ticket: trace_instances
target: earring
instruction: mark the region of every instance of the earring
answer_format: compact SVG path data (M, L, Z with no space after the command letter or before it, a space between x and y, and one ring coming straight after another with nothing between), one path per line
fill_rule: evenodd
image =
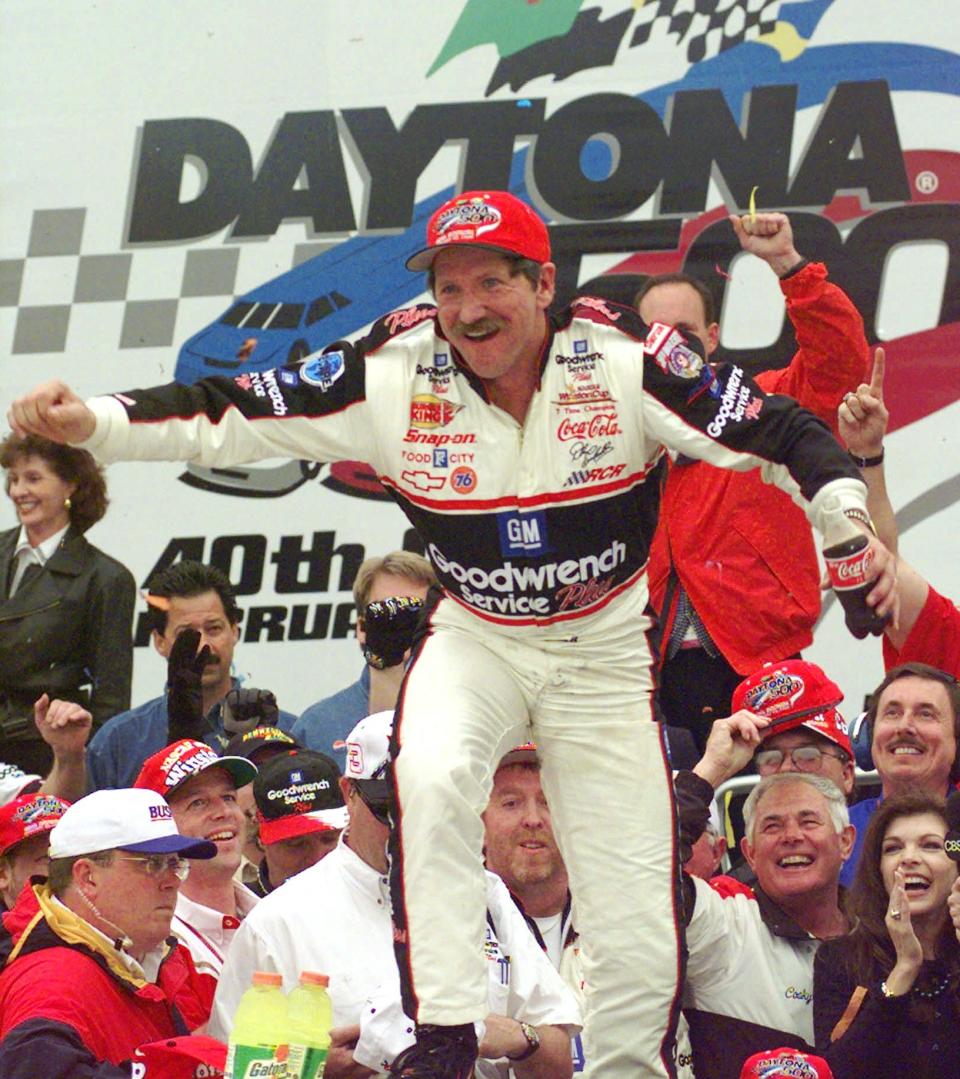
M63 504L65 509L69 511L72 506L72 502L69 496L64 499Z

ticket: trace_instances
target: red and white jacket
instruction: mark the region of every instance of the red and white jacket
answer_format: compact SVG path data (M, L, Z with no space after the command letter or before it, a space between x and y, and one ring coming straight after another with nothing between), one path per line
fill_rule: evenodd
M483 385L465 366L442 333L433 307L421 306L387 314L363 339L279 369L121 393L91 400L98 426L85 445L101 460L178 459L219 467L281 455L322 461L367 460L419 532L446 594L490 626L548 626L590 616L642 581L657 515L664 446L725 468L756 469L794 497L816 524L826 497L836 495L843 508L865 507L865 488L856 469L822 422L785 397L766 397L737 365L710 368L699 353L700 344L663 325L648 327L630 310L595 298L584 298L546 319L538 386L522 425L488 401Z

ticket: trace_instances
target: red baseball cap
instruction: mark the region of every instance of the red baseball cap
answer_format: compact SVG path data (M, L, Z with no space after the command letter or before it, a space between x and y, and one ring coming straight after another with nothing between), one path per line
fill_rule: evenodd
M804 1053L789 1046L754 1054L746 1060L741 1070L740 1079L834 1079L834 1074L827 1061L821 1057Z
M434 212L427 225L427 246L406 260L406 268L415 271L429 270L437 254L446 247L466 245L530 259L541 264L550 261L550 242L546 224L529 205L507 191L466 191L447 201Z
M768 663L737 685L732 698L732 710L746 709L772 720L771 726L764 731L765 738L802 726L822 736L842 749L852 760L853 752L845 721L836 706L843 698L843 693L818 665L802 660L793 659L775 663Z
M258 770L255 764L245 758L236 756L219 756L214 749L205 743L189 739L182 739L168 745L146 759L133 784L135 788L151 790L167 798L183 783L213 767L221 767L228 773L237 788L244 786L255 778Z
M227 1045L207 1035L190 1035L146 1043L135 1050L133 1058L134 1067L133 1075L149 1079L214 1079L224 1075L226 1065Z
M41 793L20 796L0 808L0 855L5 855L23 841L37 834L48 833L54 828L69 807L68 803L53 795Z

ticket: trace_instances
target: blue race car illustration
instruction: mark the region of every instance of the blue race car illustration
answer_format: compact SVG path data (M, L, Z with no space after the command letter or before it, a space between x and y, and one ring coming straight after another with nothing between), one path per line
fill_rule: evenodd
M417 204L413 222L404 232L394 235L363 235L348 239L236 298L229 308L216 320L188 338L180 348L174 378L185 385L211 375L235 376L244 372L263 371L298 360L360 330L386 312L408 305L423 291L423 277L405 270L404 261L423 246L426 219L453 191L448 189Z

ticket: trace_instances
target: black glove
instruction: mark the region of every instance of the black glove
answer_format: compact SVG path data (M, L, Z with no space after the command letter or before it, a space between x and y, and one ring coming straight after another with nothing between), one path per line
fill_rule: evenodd
M368 603L363 616L363 625L366 635L366 641L362 649L365 660L371 667L380 670L400 664L411 645L423 605L421 599L401 596Z
M173 741L183 738L198 738L205 727L202 697L201 676L212 652L207 644L197 652L201 637L197 630L187 629L178 635L168 656L167 703L169 739Z
M234 688L228 694L224 702L223 715L224 730L231 734L243 733L260 726L278 726L279 710L273 691L252 688Z

